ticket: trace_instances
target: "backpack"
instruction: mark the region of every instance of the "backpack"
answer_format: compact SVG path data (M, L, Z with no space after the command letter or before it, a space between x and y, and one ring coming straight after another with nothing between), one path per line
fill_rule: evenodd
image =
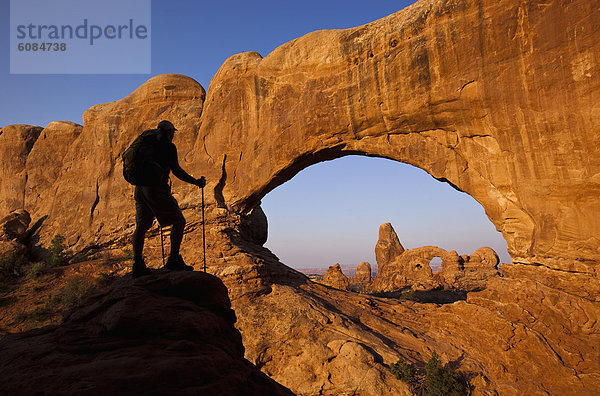
M158 130L148 130L139 135L131 144L122 155L123 167L123 176L128 183L138 186L155 186L160 184L164 171L155 158Z

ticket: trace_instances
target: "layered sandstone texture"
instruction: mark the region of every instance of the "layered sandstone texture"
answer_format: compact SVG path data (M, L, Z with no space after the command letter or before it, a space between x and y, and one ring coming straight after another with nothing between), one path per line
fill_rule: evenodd
M289 390L270 379L244 358L244 350L240 333L234 326L236 319L224 285L218 278L204 273L167 273L158 273L135 280L128 278L121 279L107 291L88 299L85 307L70 313L63 324L6 336L0 343L0 393L8 395L71 394L105 395L110 394L132 394L136 395L161 394L294 395Z
M585 0L524 1L424 0L387 17L354 29L316 31L282 45L264 58L253 51L229 57L211 82L208 93L191 78L171 74L154 77L124 99L93 107L84 113L82 126L66 123L38 127L10 125L1 129L0 218L16 209L28 209L34 223L40 223L39 240L43 245L60 232L74 250L123 248L128 243L134 225L132 189L121 177L120 155L139 132L169 118L180 131L175 138L182 167L195 176L207 176L206 240L209 271L220 276L229 289L249 361L297 393L404 394L409 388L391 378L385 368L401 355L411 362L425 362L435 348L443 359L468 373L477 392L508 394L596 394L600 386L600 248L598 214L600 210L600 109L600 11L595 3ZM384 300L311 284L305 277L279 263L277 257L261 246L267 238L267 220L259 205L263 196L312 164L346 155L378 156L411 164L475 198L507 241L513 263L501 266L503 277L492 278L484 291L468 294L467 301L441 306ZM173 188L188 220L183 255L198 268L202 265L201 191L175 181ZM160 245L154 229L147 243L149 264L158 266ZM387 243L394 246L392 257L403 253L403 247L388 232ZM28 183L37 171L37 180L49 183L42 187ZM52 161L47 170L37 169L45 157ZM486 266L488 254L480 251L479 262Z

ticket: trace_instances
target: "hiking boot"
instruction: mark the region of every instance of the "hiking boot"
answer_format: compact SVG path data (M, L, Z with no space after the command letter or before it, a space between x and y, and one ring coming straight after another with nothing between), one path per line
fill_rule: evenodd
M164 269L176 271L193 271L193 267L194 266L186 265L181 256L180 254L173 256L169 256L169 257L166 264L165 263Z
M137 278L142 276L151 274L151 270L147 268L143 259L141 258L134 258L134 262L131 273L133 278Z

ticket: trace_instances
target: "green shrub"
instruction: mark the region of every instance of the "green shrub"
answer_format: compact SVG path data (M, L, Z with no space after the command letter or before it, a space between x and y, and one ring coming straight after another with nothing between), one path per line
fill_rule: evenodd
M29 321L36 322L40 322L44 320L51 312L50 308L46 305L41 306L35 308L35 309L28 314L28 316L27 320Z
M44 321L48 316L52 314L52 310L47 305L38 306L33 310L29 312L22 311L17 314L15 318L19 322L38 323Z
M47 273L48 273L51 267L48 263L44 262L35 262L28 266L26 270L26 276L31 279L38 279Z
M410 364L401 356L398 361L390 365L390 371L396 378L405 382L409 384L415 382L416 371L412 364Z
M51 267L56 267L65 265L67 261L67 258L70 252L66 250L66 246L64 243L65 237L61 235L57 235L52 239L50 248L48 250L48 254L45 262Z
M132 250L128 248L127 248L123 250L124 255L122 259L122 260L127 261L132 260L134 259L134 255Z
M22 276L28 263L27 259L22 255L11 254L11 255L4 257L0 259L0 278L5 280Z
M426 374L424 385L427 396L461 396L467 394L467 389L460 373L451 369L445 368L439 358L438 354L434 351L430 359L425 366Z
M351 291L357 293L361 293L364 291L364 287L363 285L359 285L353 284L354 285L349 285L347 288L348 291Z
M99 289L103 289L109 286L114 282L115 278L115 276L110 274L104 273L100 273L98 277L96 278L95 279L95 284L98 290Z
M13 279L17 278L23 275L27 267L28 263L27 259L21 255L12 254L5 257L0 258L0 293L3 293L7 291Z
M407 291L402 293L402 299L407 300L418 302L420 302L419 296L418 296L416 291L411 289Z
M62 306L65 309L71 309L80 306L86 298L97 292L97 286L94 282L82 276L74 276L69 278L66 285L60 289L53 299L51 303Z

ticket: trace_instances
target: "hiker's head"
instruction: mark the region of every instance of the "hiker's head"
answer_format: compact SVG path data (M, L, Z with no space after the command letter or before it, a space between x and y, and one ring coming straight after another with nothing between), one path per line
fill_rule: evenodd
M172 141L174 136L174 132L177 130L171 122L167 120L161 120L158 125L157 128L161 133L162 134L170 140L168 141Z

